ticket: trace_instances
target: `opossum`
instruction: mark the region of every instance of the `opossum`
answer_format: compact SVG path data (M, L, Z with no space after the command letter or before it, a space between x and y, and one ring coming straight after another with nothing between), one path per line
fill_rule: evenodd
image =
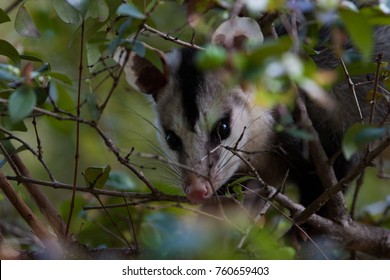
M220 78L218 71L201 71L195 62L195 57L200 50L189 48L179 48L167 54L156 51L159 55L163 66L161 70L145 59L132 52L128 54L123 48L117 51L115 58L124 68L127 80L133 87L151 98L156 115L156 125L161 146L170 160L178 164L183 189L188 199L195 203L203 203L216 194L217 190L236 175L250 174L253 167L265 182L274 186L280 186L287 171L291 180L300 187L302 204L307 205L324 190L311 159L304 153L305 141L284 132L276 132L275 127L278 121L278 109L262 107L254 102L254 93L250 87L225 85ZM351 90L345 81L335 85L329 92L330 98L335 101L332 109L324 108L309 98L305 98L308 114L328 156L332 157L340 151L342 138L347 128L360 119ZM228 47L239 47L248 38L257 40L261 43L263 36L259 27L253 20L239 17L237 21L246 21L242 24L231 22L217 29L213 37L213 43ZM380 27L375 30L375 53L382 52L384 61L390 59L390 27ZM330 50L323 50L313 58L319 68L334 69L339 63L338 57ZM356 87L357 94L364 119L368 120L370 106L366 99L373 84ZM340 154L335 161L334 167L338 178L343 177L353 164L353 160L348 161ZM382 120L386 116L387 100L383 99L384 106L377 105L376 120ZM354 82L367 81L366 76L354 78Z

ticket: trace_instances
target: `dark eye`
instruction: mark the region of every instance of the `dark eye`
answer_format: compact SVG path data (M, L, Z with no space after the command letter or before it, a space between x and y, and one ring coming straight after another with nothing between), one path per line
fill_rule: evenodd
M227 139L230 135L231 131L230 124L230 119L229 117L225 117L218 122L214 130L214 133L218 140L221 141Z
M168 130L166 133L166 137L165 138L167 143L170 148L170 149L175 150L180 150L182 145L182 143L179 137L172 131Z

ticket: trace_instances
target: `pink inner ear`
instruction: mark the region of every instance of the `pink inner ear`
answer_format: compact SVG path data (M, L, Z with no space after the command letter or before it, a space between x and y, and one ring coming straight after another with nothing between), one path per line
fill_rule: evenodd
M242 34L236 36L234 36L233 41L233 47L236 49L243 49L245 43L248 39L248 37Z

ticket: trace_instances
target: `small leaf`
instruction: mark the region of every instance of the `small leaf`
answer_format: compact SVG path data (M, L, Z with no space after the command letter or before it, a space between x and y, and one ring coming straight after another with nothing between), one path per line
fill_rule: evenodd
M9 116L2 116L1 119L1 126L10 131L17 131L26 132L27 130L27 128L24 122L22 121L21 121L14 123L11 120Z
M133 18L142 19L146 18L145 17L145 15L140 11L139 11L137 7L132 4L128 3L124 3L120 5L117 10L117 14L121 16L129 16Z
M79 12L83 18L84 18L88 10L89 4L89 0L66 0L69 4ZM95 1L97 0L92 0Z
M37 105L41 105L45 103L49 94L49 87L46 88L40 87L36 88L35 89L35 93L37 97Z
M16 65L20 65L21 58L18 52L13 45L12 45L6 41L0 39L0 55L3 55L11 59Z
M144 44L138 41L136 41L133 45L132 50L140 56L143 57L145 56L146 50Z
M342 148L344 155L347 160L351 159L351 158L355 152L356 153L359 149L358 145L357 145L355 140L358 133L364 129L368 127L368 125L362 124L353 124L347 131L344 136L342 144Z
M305 140L309 141L313 139L313 135L309 132L305 130L295 127L291 127L293 128L287 128L286 131L287 133L296 138Z
M134 190L135 188L135 184L134 182L127 173L120 171L112 171L110 174L106 185L114 189L121 190Z
M380 139L385 136L388 131L389 130L385 128L387 127L367 127L359 132L356 136L355 141L358 146L358 147L362 147L365 145L373 142Z
M90 72L92 72L97 69L98 64L99 59L100 61L101 55L100 49L98 44L94 44L88 43L86 45L87 54L88 66Z
M111 169L110 165L108 165L104 167L88 167L83 174L84 178L85 178L86 184L89 188L103 188L105 185L108 179Z
M95 94L93 93L89 93L87 96L87 103L90 114L91 112L92 118L95 121L99 120L100 117L102 112L101 111L97 103L97 99Z
M75 24L79 22L80 22L81 18L80 13L71 5L65 0L52 0L52 4L56 12L63 22L70 24Z
M196 60L197 66L201 69L205 69L210 70L215 69L223 65L225 62L227 58L227 54L225 49L219 46L211 45L210 45L203 51L198 53Z
M241 177L240 177L232 182L229 183L229 186L240 185L243 183L253 179L255 178L252 176L243 176Z
M352 10L346 9L342 9L340 12L341 19L342 19L354 44L358 48L362 55L365 61L367 61L370 59L373 52L374 45L373 38L373 30L372 26L368 23L368 19L361 13L356 12Z
M9 99L8 110L9 108L9 115L13 123L19 122L29 115L30 115L36 105L37 99L36 95L34 91L31 87L23 85L15 90L11 95Z
M9 16L7 14L4 10L0 8L0 24L2 23L9 22L10 20Z
M72 85L72 81L69 76L66 75L61 73L55 72L51 72L47 73L48 76L52 78L62 82L69 85Z
M390 127L373 127L366 124L355 124L348 129L344 136L342 144L342 149L345 157L348 161L352 156L353 154L362 149L365 145L373 142L385 136L389 133Z
M38 38L41 36L31 16L25 7L22 4L19 9L16 16L15 21L15 30L22 36L33 38Z
M89 11L88 9L89 14L92 18L96 18L98 21L102 22L106 20L108 18L109 14L109 8L105 0L93 0L90 2Z
M24 55L20 55L20 58L24 60L30 61L43 63L43 60L35 56L31 55L27 55L23 54Z

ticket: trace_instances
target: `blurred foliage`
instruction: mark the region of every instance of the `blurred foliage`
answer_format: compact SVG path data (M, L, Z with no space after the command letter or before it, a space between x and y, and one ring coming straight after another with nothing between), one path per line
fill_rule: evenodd
M119 69L111 57L118 46L124 46L154 62L153 54L143 43L163 51L178 47L177 42L166 40L151 32L140 32L140 26L144 24L183 41L206 46L217 25L228 18L235 1L192 1L186 6L183 1L57 0L21 1L11 12L6 12L13 1L0 1L0 97L2 140L3 145L12 143L35 178L46 181L50 179L34 154L20 147L19 138L35 150L40 149L37 140L38 133L43 158L57 181L72 185L76 140L76 121L55 119L45 112L62 113L63 117L77 115L77 95L79 83L81 88L80 117L89 122L97 124L124 155L129 154L132 163L164 193L182 195L178 179L165 162L138 153L162 154L155 138L156 131L152 123L153 115L146 100L123 82L115 89L115 72ZM278 210L271 208L261 224L250 232L243 246L238 245L250 223L241 222L245 213L242 209L229 221L200 219L197 207L173 202L154 202L123 206L127 201L120 197L98 196L78 191L70 230L80 243L95 247L126 247L124 240L141 248L140 258L281 259L294 259L295 251L279 239L289 229L290 223ZM358 10L352 2L323 1L311 7L307 1L298 1L294 4L282 1L248 1L244 9L251 16L276 11L285 16L292 10L302 12L311 23L295 37L284 35L276 39L269 36L262 46L247 46L245 52L228 53L219 47L209 46L197 59L203 69L213 69L224 66L234 69L226 82L255 84L257 92L257 103L262 106L286 105L292 108L295 98L294 84L302 87L314 99L326 101L326 90L338 79L334 71L318 70L310 56L316 53L314 46L319 42L320 27L326 24L331 26L335 40L327 42L339 48L341 34L348 34L359 52L341 54L351 69L359 69L359 74L373 73L376 66L368 62L373 50L372 32L376 24L390 24L388 1L381 1L380 5ZM121 164L92 127L81 124L79 168L78 185L93 188L131 192L148 192L147 187L129 170ZM388 215L390 190L387 182L377 179L375 171L369 170L358 201L358 216L374 224L380 222L390 228L390 220ZM344 141L344 153L349 157L363 146L388 133L388 128L357 125L350 129ZM66 221L72 192L42 186ZM0 194L0 213L2 229L8 224L22 228L27 228L4 196ZM311 137L293 124L288 113L277 127L279 131L285 130L298 137ZM37 249L37 243L19 237L13 245L20 248ZM15 187L34 211L38 212L27 193L15 183ZM2 169L8 176L14 173L2 157ZM34 110L37 125L33 125L31 115ZM83 69L82 78L78 80L79 66ZM387 64L381 68L385 76ZM7 237L14 237L11 230ZM7 139L11 133L15 139ZM352 189L347 195L352 196Z

